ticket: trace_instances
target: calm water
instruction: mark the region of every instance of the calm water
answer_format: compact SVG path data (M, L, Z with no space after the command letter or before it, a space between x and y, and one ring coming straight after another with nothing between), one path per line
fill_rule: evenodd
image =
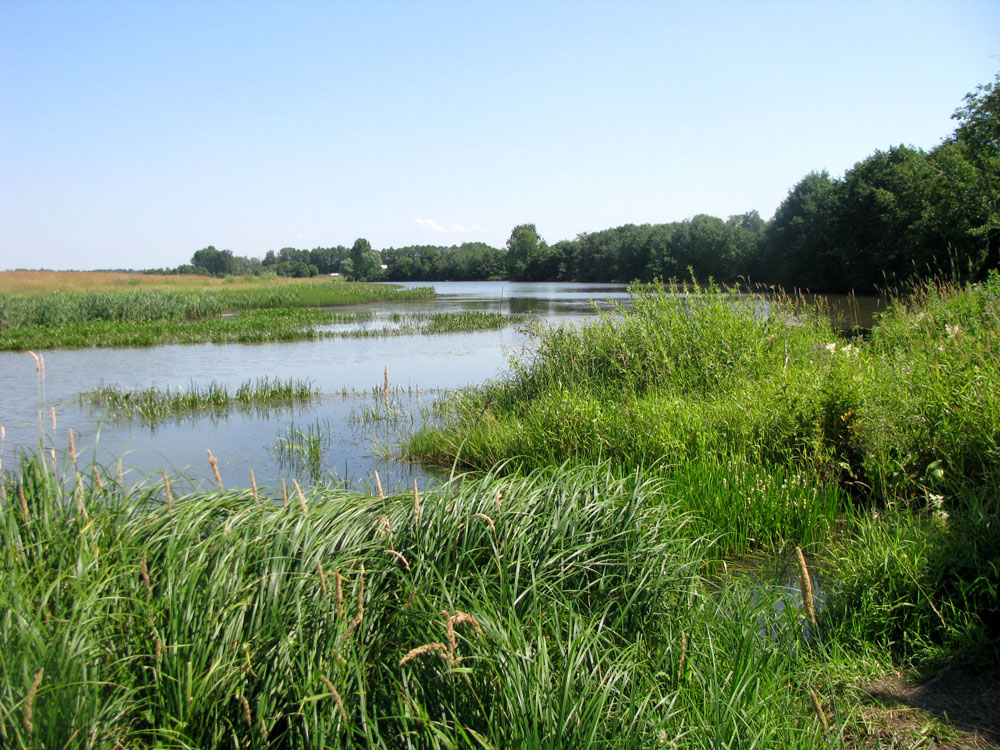
M513 327L498 331L428 336L346 339L252 345L192 345L129 349L57 350L45 351L46 379L40 382L28 353L0 353L0 423L6 432L0 448L0 467L12 468L20 451L40 445L64 458L72 428L81 465L92 460L111 467L121 458L129 481L154 480L163 469L188 477L193 485L211 485L206 448L215 454L226 487L248 486L250 468L261 486L278 487L282 478L304 481L346 481L355 486L370 486L376 469L389 490L410 487L414 478L422 485L435 478L422 467L389 458L404 432L419 424L419 413L444 389L462 388L498 376L526 342L526 336ZM308 379L326 395L317 402L292 409L273 409L267 414L232 412L222 416L193 416L151 427L140 423L114 423L79 402L79 394L108 383L125 389L182 388L218 381L234 390L242 381L264 377ZM378 317L396 312L490 311L521 314L557 322L586 318L609 299L628 300L623 285L489 282L438 282L436 300L388 305L362 305L349 308L376 311L375 327L382 327ZM274 447L292 428L319 431L325 440L320 475L304 466L283 462ZM370 393L381 386L388 366L394 402L414 416L390 425L364 426L356 418L377 403Z

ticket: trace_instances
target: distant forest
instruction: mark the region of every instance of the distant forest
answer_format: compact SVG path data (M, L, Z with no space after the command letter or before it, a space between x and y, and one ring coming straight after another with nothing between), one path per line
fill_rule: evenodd
M929 151L902 145L873 153L838 178L824 172L811 172L794 185L769 222L753 211L724 219L706 214L666 224L624 225L548 245L531 223L514 227L504 249L474 242L451 247L420 245L376 251L362 238L351 247L270 250L262 261L209 247L195 253L190 264L171 271L220 274L267 273L298 276L336 273L360 280L412 281L505 279L527 281L627 282L691 277L734 283L741 279L783 287L823 292L870 293L929 276L977 280L998 266L1000 237L1000 76L968 94L953 116L958 125L951 136Z

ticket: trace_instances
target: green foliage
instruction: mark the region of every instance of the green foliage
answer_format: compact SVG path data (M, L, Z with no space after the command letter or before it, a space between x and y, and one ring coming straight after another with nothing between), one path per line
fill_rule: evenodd
M506 244L507 250L507 270L508 278L519 281L532 279L529 269L538 262L539 256L547 252L547 245L539 236L534 224L524 224L514 227Z
M319 392L309 381L290 378L286 381L264 377L243 382L232 394L227 387L214 381L204 386L191 385L188 389L162 390L154 386L140 391L128 391L115 386L102 386L96 390L80 395L80 402L101 409L113 419L135 419L154 424L166 418L202 411L222 413L233 408L306 402L319 397Z
M33 748L71 746L83 736L98 746L188 748L422 747L649 747L671 742L680 747L748 746L827 747L804 690L787 690L797 671L802 621L793 613L775 610L780 590L729 585L713 594L698 574L707 543L688 534L687 517L663 499L663 484L642 472L622 475L605 468L551 469L523 478L467 480L418 497L398 496L383 500L331 488L292 494L285 508L248 491L170 497L161 485L124 490L98 466L78 484L38 458L26 458L17 472L4 477L7 497L25 499L0 505L0 639L0 737L6 746Z
M1000 668L1000 521L996 501L1000 489L995 480L945 496L928 493L926 506L918 512L894 517L877 516L861 518L850 543L835 545L832 552L837 571L837 586L823 617L832 639L859 650L877 643L905 663L924 662L939 665L955 657L994 671ZM957 507L961 510L949 512L946 507Z
M371 248L370 242L360 237L355 242L351 250L350 257L354 278L361 281L378 279L381 275L381 256Z
M537 328L537 345L528 359L514 361L510 375L453 399L445 421L413 442L415 454L483 469L510 459L527 468L565 461L614 460L630 467L660 462L680 466L715 462L725 466L761 466L765 476L778 467L795 475L805 471L811 487L838 484L857 497L889 502L922 498L925 490L981 482L1000 470L1000 323L997 275L984 285L966 287L929 287L919 295L894 303L872 332L871 342L838 340L823 319L782 300L679 287L662 291L634 290L632 309L607 315L590 327Z
M32 295L0 295L0 350L15 350L101 346L148 346L156 344L210 342L217 343L299 340L317 337L316 326L335 322L331 311L312 308L376 301L423 299L434 296L431 288L400 289L387 285L320 282L269 285L266 281L245 285L230 285L210 290L180 291L161 290L88 293L51 293ZM238 316L220 317L228 311L240 311Z

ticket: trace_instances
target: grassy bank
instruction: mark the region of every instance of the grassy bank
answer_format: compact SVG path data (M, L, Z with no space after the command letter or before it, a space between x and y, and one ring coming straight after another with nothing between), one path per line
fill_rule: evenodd
M441 424L412 438L411 454L484 471L499 464L516 473L554 464L608 461L625 469L658 466L701 533L716 538L727 556L771 550L790 540L822 550L839 576L826 627L858 648L873 646L906 664L964 657L992 670L1000 667L1000 539L997 477L1000 473L1000 278L994 273L985 284L964 286L929 285L891 303L866 340L844 340L821 315L808 316L790 301L734 295L722 290L672 289L670 294L636 291L633 309L584 328L539 329L533 355L514 363L507 377L454 398Z
M26 458L4 481L6 499L0 507L0 639L0 741L11 747L229 748L434 747L831 747L841 728L815 712L809 690L829 702L822 685L811 682L799 654L807 647L801 612L775 603L795 601L786 588L731 580L720 587L702 578L711 540L696 537L665 483L652 474L595 467L548 469L517 478L483 477L419 496L370 497L334 489L293 493L286 507L250 490L174 498L162 484L124 491L101 467L80 467L79 481L68 459L58 472L38 458Z
M895 301L879 320L867 341L840 338L821 314L805 315L789 302L754 296L736 296L718 289L701 292L679 289L667 294L637 290L630 312L605 315L595 326L538 329L533 355L515 361L508 376L454 399L450 417L440 429L418 436L412 447L419 454L484 470L504 460L529 468L570 460L612 460L631 466L662 462L682 464L700 459L799 466L813 479L833 480L863 496L881 501L926 499L926 493L983 481L1000 466L1000 278L995 273L987 284L959 289L927 287L911 298Z
M633 308L584 329L540 329L535 352L501 381L452 397L437 427L413 437L414 452L479 470L465 479L424 493L378 497L332 488L224 491L175 496L160 478L125 490L104 466L76 466L73 455L40 451L3 476L0 536L0 744L18 747L312 748L316 747L745 748L917 747L949 738L949 729L923 718L901 738L894 724L879 725L859 686L885 671L960 663L1000 673L1000 536L998 444L1000 277L975 287L928 287L891 305L867 340L844 341L823 321L779 300L736 296L722 290L638 293ZM321 459L324 425L291 427L275 447L295 462Z
M0 294L0 349L13 350L97 346L143 346L162 343L192 343L206 341L219 343L301 339L315 337L315 326L337 322L332 312L315 308L363 303L433 298L432 288L403 289L386 285L324 281L298 282L260 281L217 285L210 288L142 288L102 291L44 292L32 294ZM239 312L235 317L223 318L223 313Z

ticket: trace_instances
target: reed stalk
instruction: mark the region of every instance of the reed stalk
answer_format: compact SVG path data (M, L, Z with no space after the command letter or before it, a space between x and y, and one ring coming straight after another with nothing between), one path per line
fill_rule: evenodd
M218 468L218 463L211 450L207 448L207 452L209 460L217 486L220 491L224 491L224 488Z
M304 495L297 480L293 479L293 485L296 491L297 497L304 517L308 517L308 508L305 496Z
M35 699L44 674L44 668L40 668L35 675L26 697L24 713L24 725L28 735L32 735L34 730L32 721Z
M255 505L259 506L260 505L257 486L253 469L249 469L249 474L252 492L253 497Z
M817 622L813 593L813 588L810 573L801 547L796 546L796 557L798 568L800 589L804 607L810 622L815 626Z

